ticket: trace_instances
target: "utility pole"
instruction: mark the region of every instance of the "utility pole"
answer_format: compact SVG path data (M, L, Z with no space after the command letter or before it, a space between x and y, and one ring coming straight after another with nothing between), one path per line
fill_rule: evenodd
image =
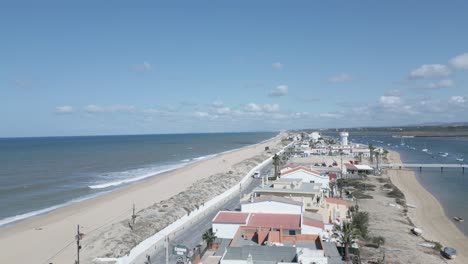
M169 238L167 235L165 239L166 253L166 264L169 264Z
M83 233L80 233L80 227L81 226L77 225L77 234L75 238L76 238L77 244L77 261L76 259L75 264L79 264L80 262L80 254L81 246L80 242L82 239L84 235Z
M134 227L135 226L135 222L137 215L135 213L135 204L133 204L132 220L132 226Z

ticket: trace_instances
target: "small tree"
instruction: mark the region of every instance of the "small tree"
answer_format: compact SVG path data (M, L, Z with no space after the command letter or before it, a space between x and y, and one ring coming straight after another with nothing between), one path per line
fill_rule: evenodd
M210 230L208 230L204 233L202 237L204 241L206 241L208 248L211 248L212 242L217 238L215 233L214 233L211 228Z
M279 172L280 161L280 157L276 154L275 154L272 159L273 159L274 173L274 178L275 180L278 176Z
M334 237L343 245L344 251L344 259L345 261L349 261L349 246L351 246L354 241L359 235L359 231L350 222L344 221L342 225L343 226L337 225L335 223L334 230Z
M342 198L342 194L345 183L344 185L344 179L338 179L336 184L336 188L337 187L340 194L340 198Z
M352 220L351 222L354 227L358 230L360 235L364 238L367 238L368 232L369 216L368 212L357 211L359 210L357 208L352 214Z

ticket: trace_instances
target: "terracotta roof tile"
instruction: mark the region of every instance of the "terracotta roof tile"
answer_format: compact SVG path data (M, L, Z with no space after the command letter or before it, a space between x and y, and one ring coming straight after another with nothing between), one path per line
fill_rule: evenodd
M242 224L246 224L248 219L249 213L234 212L230 212L220 211L215 217L212 222L215 223Z

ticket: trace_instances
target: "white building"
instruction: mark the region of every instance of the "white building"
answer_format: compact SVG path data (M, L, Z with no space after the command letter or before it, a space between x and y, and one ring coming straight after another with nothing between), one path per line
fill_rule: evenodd
M302 182L307 183L318 183L322 184L322 188L327 189L329 188L329 177L326 175L321 175L320 172L314 170L308 169L310 168L300 166L286 171L282 173L280 177L283 179L300 179Z
M237 231L240 226L245 226L248 222L250 214L249 213L235 212L231 212L219 211L212 221L212 229L218 238L231 239L234 237Z
M341 141L341 145L343 146L347 146L348 144L348 139L349 133L347 132L341 132L340 135Z
M260 197L251 197L250 201L245 201L241 203L241 211L244 213L262 213L285 214L301 214L303 211L303 203L286 198L282 197L265 195Z

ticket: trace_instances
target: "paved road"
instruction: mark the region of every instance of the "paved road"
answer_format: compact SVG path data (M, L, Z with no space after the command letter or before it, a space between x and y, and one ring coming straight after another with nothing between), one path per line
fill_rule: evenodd
M202 218L196 221L194 221L192 225L184 230L183 232L179 232L170 242L170 248L169 253L171 254L172 247L175 245L184 245L190 249L192 249L203 242L202 237L203 233L211 228L211 221L217 213L219 211L217 210L213 212L208 214ZM232 211L236 210L240 210L240 196L235 196L227 201L221 206L220 206L219 210L228 210ZM165 263L166 255L165 248L161 247L156 250L156 252L150 258L152 264L161 264ZM253 179L247 187L243 187L243 194L250 193L253 189L261 184L261 179ZM261 171L261 175L267 175L272 173L272 165L268 165ZM177 256L171 256L169 263L171 264L176 263Z

